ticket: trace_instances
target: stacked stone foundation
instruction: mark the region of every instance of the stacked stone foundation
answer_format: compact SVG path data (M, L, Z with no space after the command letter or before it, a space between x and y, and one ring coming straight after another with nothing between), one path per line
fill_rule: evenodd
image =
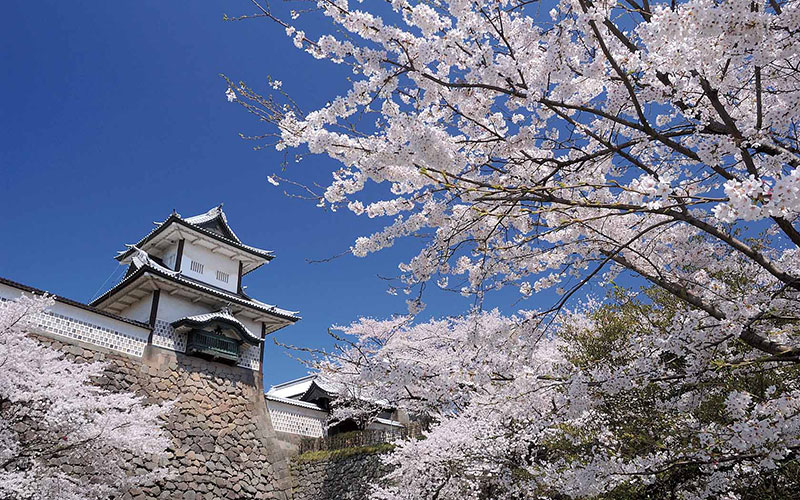
M382 477L392 470L381 461L381 454L367 453L351 455L347 457L305 461L294 459L291 466L293 485L293 500L364 500L368 498L371 490L371 485L380 481Z
M162 425L172 443L164 459L159 462L130 458L130 474L140 474L161 467L166 471L167 477L126 492L121 498L128 500L164 499L205 500L228 499L274 499L287 500L292 498L292 484L288 462L281 451L264 404L262 383L258 372L192 357L178 353L149 346L142 358L127 357L95 346L66 343L46 337L38 337L42 342L64 352L69 359L88 362L99 361L108 364L104 374L96 383L110 391L129 391L141 396L151 403L174 401L174 406Z
M166 473L165 477L124 492L119 498L126 500L168 499L172 500L265 499L288 500L367 500L372 485L389 471L378 453L358 453L343 457L309 460L296 457L297 447L286 441L287 436L277 437L265 405L260 373L149 346L141 358L126 356L98 346L37 335L39 341L64 353L67 358L79 362L101 362L107 366L95 383L108 390L132 392L144 398L147 403L173 402L173 407L163 422L163 428L172 444L161 460L149 460L131 456L126 458L132 475L141 475L160 469Z

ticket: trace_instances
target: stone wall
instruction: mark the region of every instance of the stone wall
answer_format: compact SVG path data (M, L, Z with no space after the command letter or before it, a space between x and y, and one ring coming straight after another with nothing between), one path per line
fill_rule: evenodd
M65 353L67 358L80 362L103 361L108 366L97 383L110 391L129 391L144 397L149 404L173 400L175 405L164 422L164 428L172 443L162 463L130 457L130 474L139 474L159 468L166 469L167 477L152 484L144 485L125 493L121 498L125 500L171 499L176 500L262 499L293 500L367 500L371 484L389 472L378 453L361 453L318 460L305 460L301 457L285 458L297 453L296 441L298 436L281 434L286 443L278 439L265 404L260 374L251 370L209 361L149 345L142 358L128 356L100 347L71 340L67 343L48 337L36 336L44 343Z
M381 460L381 454L373 453L371 454L355 454L350 456L320 460L300 460L296 458L291 465L292 479L294 490L293 500L366 500L369 496L370 484L376 482L391 470Z
M124 500L167 499L179 500L256 499L290 499L292 483L288 463L279 447L264 403L262 382L258 372L208 361L149 346L141 359L129 357L87 344L67 344L48 338L40 338L46 343L66 353L68 358L81 361L102 361L109 364L98 384L113 391L130 391L147 398L149 402L175 401L175 405L164 425L172 444L162 465L167 469L168 477L155 483L138 488L123 495ZM131 461L131 474L153 469L160 464L139 460Z

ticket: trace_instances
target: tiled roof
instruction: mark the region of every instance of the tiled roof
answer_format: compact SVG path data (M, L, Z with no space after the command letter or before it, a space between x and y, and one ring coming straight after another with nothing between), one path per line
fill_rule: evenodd
M327 394L329 397L334 398L339 394L336 388L330 383L321 378L319 374L313 374L301 378L279 384L271 387L267 394L283 397L290 396L297 396L302 400L316 388Z
M229 309L223 308L222 310L215 312L185 317L173 322L172 326L176 328L185 324L198 325L204 325L215 321L227 323L232 325L254 343L260 343L262 339L257 335L252 332L236 318L232 315Z
M202 214L185 218L183 220L191 224L198 225L215 220L215 219L219 218L226 229L237 243L242 243L238 237L227 222L227 218L222 209L222 205L219 205Z
M313 381L313 385L315 385L321 390L331 396L335 396L338 395L338 390L330 383L326 381L321 377L317 376Z
M317 376L318 375L312 374L300 378L277 384L269 388L267 392L269 394L278 397L289 397L302 395L308 388Z
M187 286L212 294L236 304L242 305L295 322L300 319L296 311L290 311L241 295L236 294L189 279L174 271L169 270L151 261L143 265L111 289L93 301L91 305L98 305L145 273L150 273Z
M328 392L335 393L338 391L331 382L323 378L318 376L315 381L322 389Z
M334 399L340 395L340 390L333 384L317 375L310 383L303 394L298 399L305 400L313 395L316 389L322 392L329 398ZM384 399L378 399L358 397L360 400L374 404L387 409L393 408L389 401Z
M265 395L265 399L269 400L283 403L300 407L322 411L327 413L324 409L313 403L308 402L295 399L282 397L273 394L267 393Z
M221 207L216 207L205 213L183 219L179 214L175 213L171 214L167 219L160 223L149 233L133 246L140 247L156 236L172 223L177 223L196 231L204 235L245 251L268 261L274 258L274 254L270 251L243 244L238 238L227 223L227 219ZM198 225L216 218L219 218L231 235L232 239L218 233L199 226ZM131 255L131 248L127 250L119 252L115 258L120 261Z

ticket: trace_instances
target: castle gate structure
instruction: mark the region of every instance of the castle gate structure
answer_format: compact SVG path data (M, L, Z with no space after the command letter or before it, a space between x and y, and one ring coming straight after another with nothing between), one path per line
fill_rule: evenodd
M131 474L164 466L169 477L126 493L124 499L198 499L291 498L291 481L287 459L281 451L265 403L262 377L263 345L265 336L301 319L297 314L252 298L244 292L243 277L273 259L273 253L244 244L232 230L220 205L201 215L186 218L174 213L139 241L120 252L116 259L128 268L122 280L88 305L54 295L55 305L37 319L36 335L74 360L107 362L107 368L100 383L111 390L132 391L147 398L149 402L176 401L164 427L172 442L164 463L130 460ZM42 294L40 290L0 277L0 300L12 300L24 293Z

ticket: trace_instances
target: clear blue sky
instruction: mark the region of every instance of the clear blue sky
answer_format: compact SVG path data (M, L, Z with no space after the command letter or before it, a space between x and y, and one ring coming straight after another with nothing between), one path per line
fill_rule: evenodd
M46 0L38 2L7 2L0 26L0 114L4 128L0 140L0 207L0 275L80 301L88 301L118 267L112 256L126 244L135 242L174 209L185 216L197 214L223 202L232 226L246 243L276 251L277 259L244 279L251 296L301 313L304 320L275 334L280 341L310 347L329 346L328 325L348 323L361 315L384 317L406 310L405 297L386 294L387 283L377 277L397 275L397 263L409 258L413 242L361 260L350 256L324 264L309 264L306 260L326 258L346 250L357 236L377 230L376 221L320 210L311 202L288 198L265 181L268 174L279 172L282 155L272 149L257 151L237 134L258 134L267 131L240 108L225 101L226 86L219 73L264 89L267 75L283 81L285 87L306 110L320 105L344 89L345 72L298 52L281 30L263 20L224 23L223 16L254 12L248 1L141 1L132 3ZM306 368L268 341L265 374L265 386L306 374ZM334 164L325 158L312 158L287 174L305 182L327 182ZM426 314L440 316L465 310L471 303L458 295L433 292ZM517 307L536 307L537 299L518 304L518 292L500 294L492 301L512 313Z

